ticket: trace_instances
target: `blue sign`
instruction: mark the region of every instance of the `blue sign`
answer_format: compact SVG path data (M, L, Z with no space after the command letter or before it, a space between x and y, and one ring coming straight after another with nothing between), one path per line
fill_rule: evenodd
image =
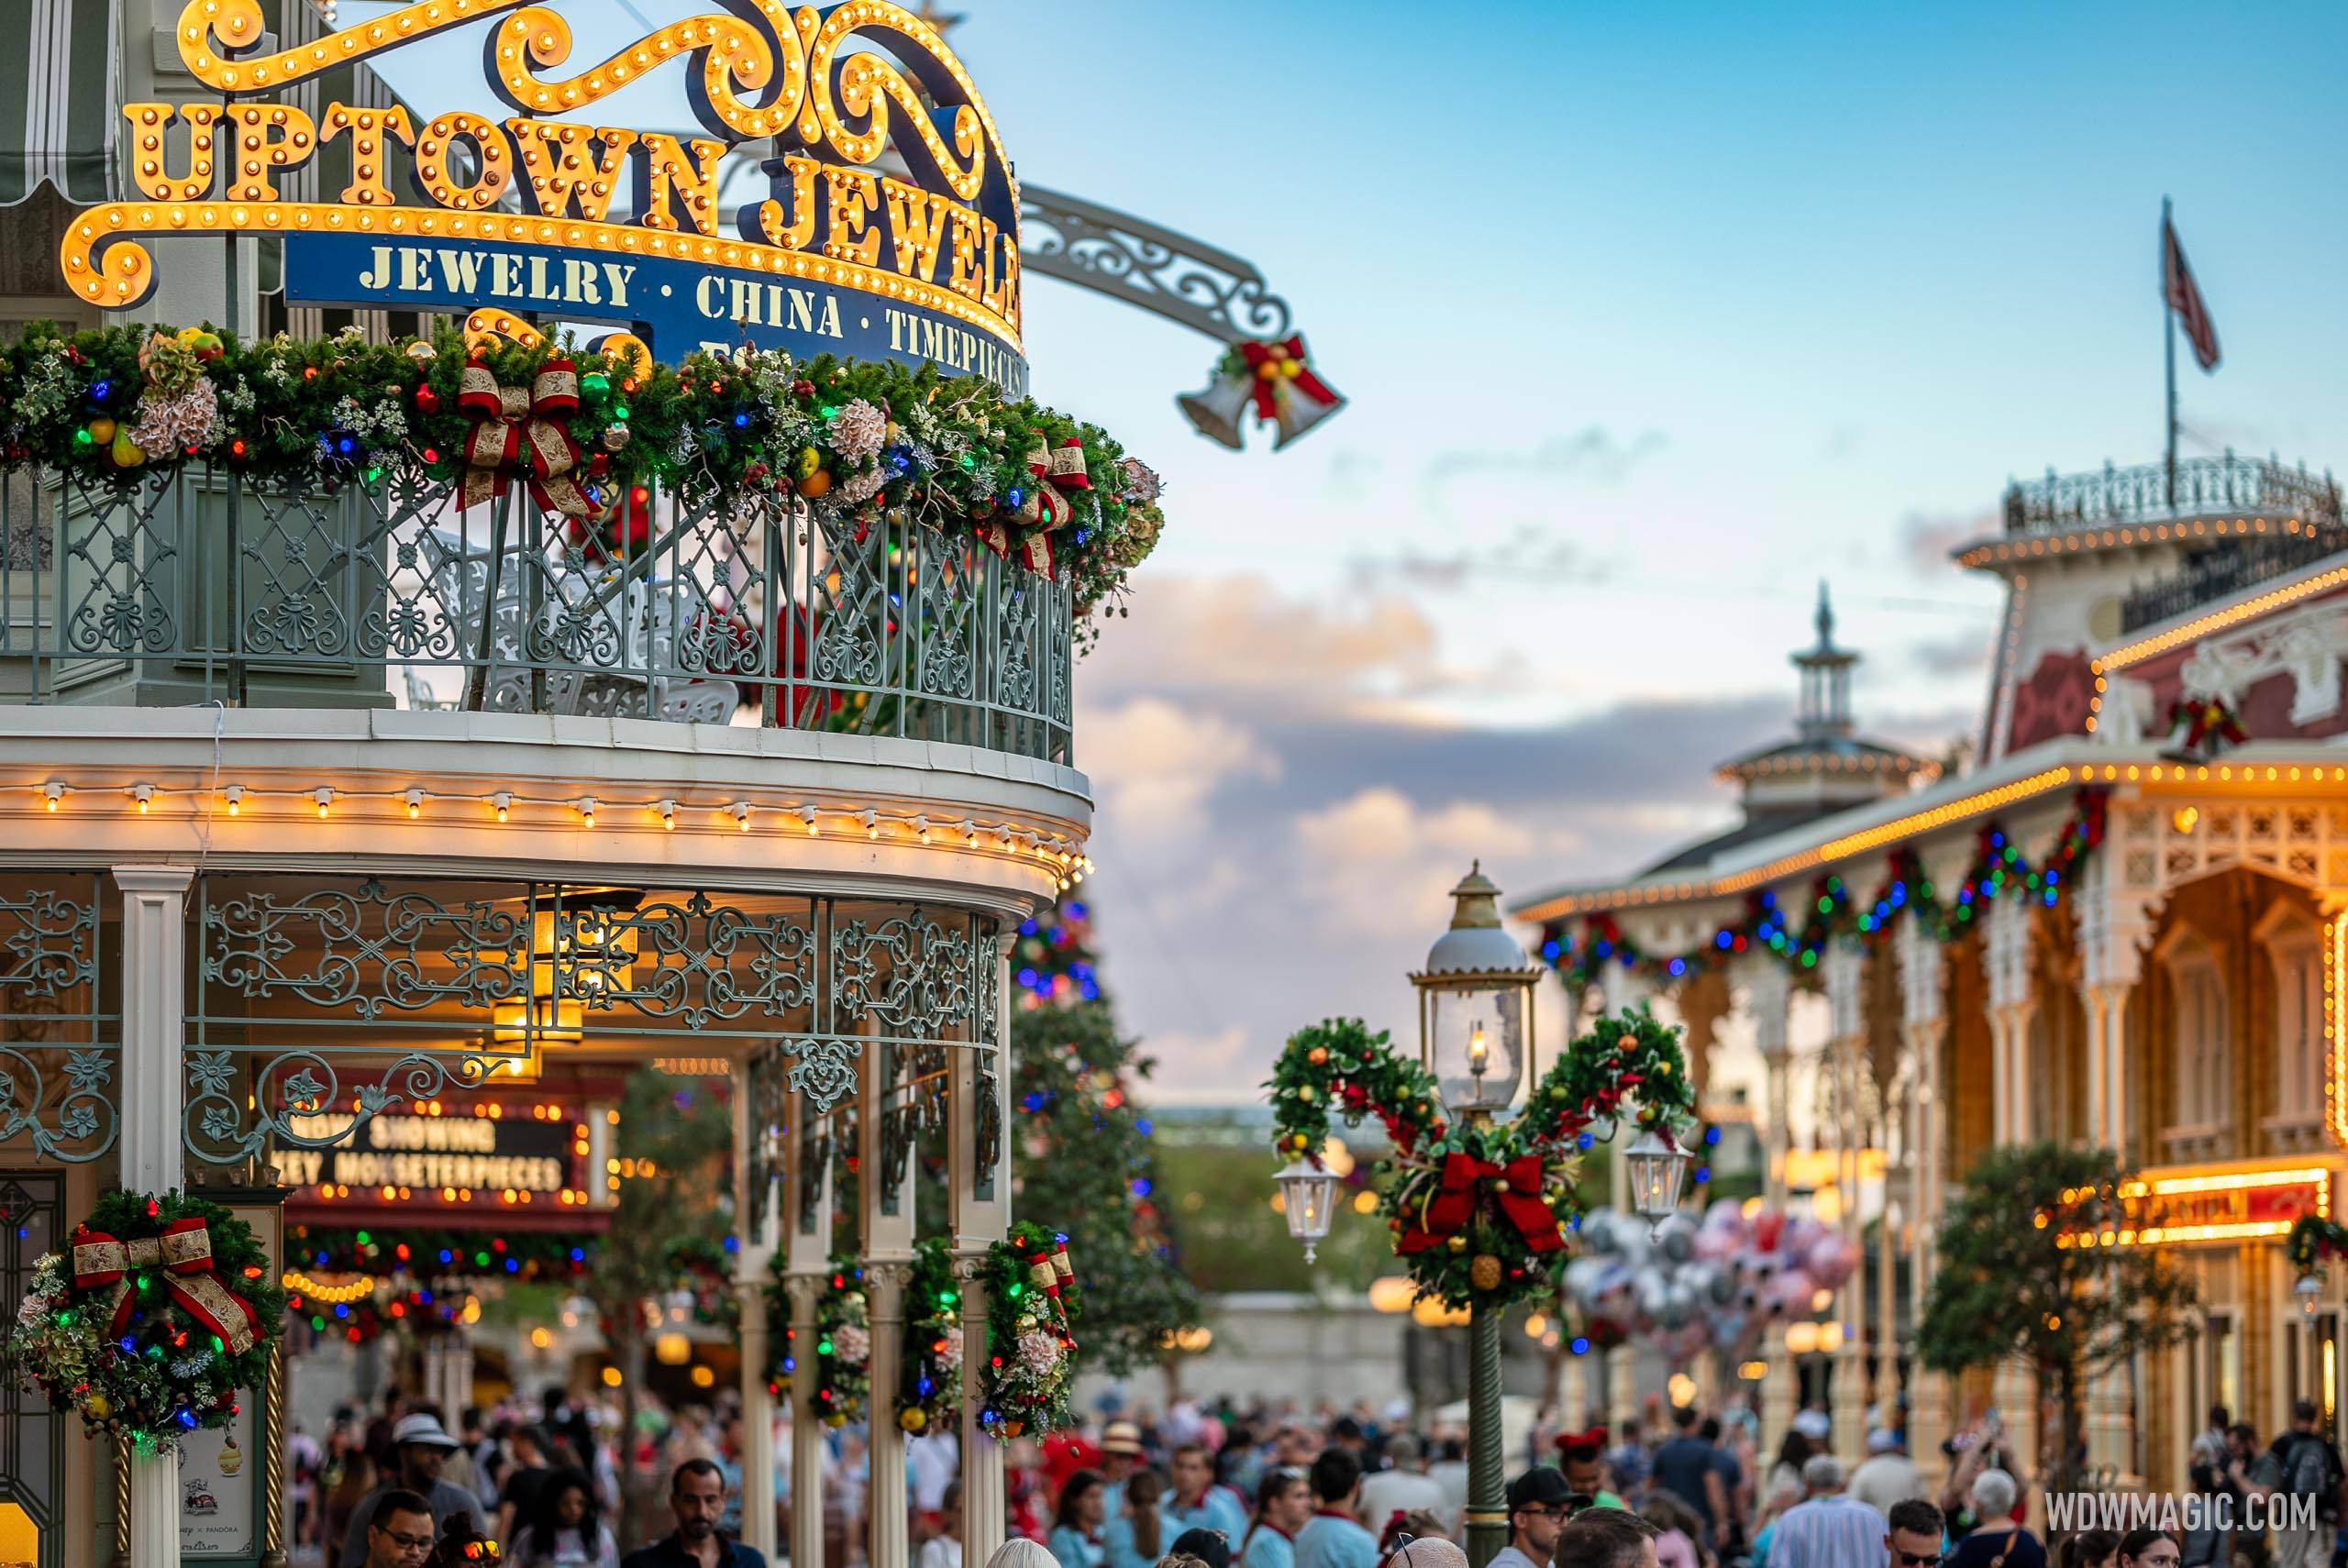
M641 336L658 358L673 365L696 348L732 348L745 343L811 359L825 352L844 359L936 364L948 374L981 377L1017 398L1027 392L1027 363L1001 338L944 312L840 283L681 258L497 240L371 234L296 232L283 237L285 293L289 303L371 308L390 307L460 314L489 306L542 321L601 322Z

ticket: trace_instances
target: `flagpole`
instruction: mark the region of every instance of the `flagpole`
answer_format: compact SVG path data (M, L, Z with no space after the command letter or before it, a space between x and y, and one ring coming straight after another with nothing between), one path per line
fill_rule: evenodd
M2169 266L2172 250L2170 199L2164 195L2162 229L2163 310L2165 330L2166 441L2165 471L2167 505L2173 510L2176 503L2177 429L2177 411L2175 346L2176 311L2170 292Z

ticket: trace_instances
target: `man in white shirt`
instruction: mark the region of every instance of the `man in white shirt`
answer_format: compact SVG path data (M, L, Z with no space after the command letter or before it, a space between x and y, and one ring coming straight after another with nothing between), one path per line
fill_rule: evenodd
M1359 1508L1362 1520L1375 1534L1382 1534L1389 1519L1397 1512L1423 1510L1443 1517L1450 1503L1443 1485L1425 1473L1422 1448L1416 1437L1400 1432L1387 1441L1384 1452L1391 1467L1367 1474L1362 1479Z
M1804 1463L1803 1477L1810 1496L1776 1520L1768 1559L1771 1568L1881 1568L1886 1560L1886 1517L1844 1493L1844 1474L1839 1462L1828 1455L1816 1455Z

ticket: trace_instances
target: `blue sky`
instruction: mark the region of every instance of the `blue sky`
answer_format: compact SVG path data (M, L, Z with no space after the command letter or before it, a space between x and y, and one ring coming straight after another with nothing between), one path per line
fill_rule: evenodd
M1102 795L1093 883L1111 989L1160 1054L1163 1099L1246 1098L1288 1030L1334 1011L1400 1027L1411 1017L1404 973L1442 923L1442 889L1478 854L1512 891L1625 868L1727 811L1709 765L1783 728L1816 579L1833 577L1845 641L1866 651L1858 701L1874 728L1935 750L1968 725L1981 697L1997 587L1945 565L1944 549L1988 518L2008 475L2157 458L2162 399L2156 224L2165 192L2226 348L2217 375L2184 369L2186 447L2345 461L2348 208L2339 198L2348 113L2318 75L2348 44L2348 12L2314 6L2077 6L1355 5L967 0L955 38L1024 179L1136 212L1253 258L1294 306L1319 365L1353 405L1289 452L1229 455L1188 432L1169 399L1202 383L1213 349L1166 323L1036 278L1026 324L1037 395L1105 425L1167 475L1171 527L1121 621L1080 675L1080 758Z

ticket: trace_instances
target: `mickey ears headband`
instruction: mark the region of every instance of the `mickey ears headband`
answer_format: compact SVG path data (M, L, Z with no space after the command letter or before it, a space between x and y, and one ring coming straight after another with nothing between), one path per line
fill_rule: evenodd
M1606 1424L1599 1423L1580 1432L1560 1433L1555 1440L1555 1445L1561 1453L1601 1452L1606 1445L1609 1433Z

